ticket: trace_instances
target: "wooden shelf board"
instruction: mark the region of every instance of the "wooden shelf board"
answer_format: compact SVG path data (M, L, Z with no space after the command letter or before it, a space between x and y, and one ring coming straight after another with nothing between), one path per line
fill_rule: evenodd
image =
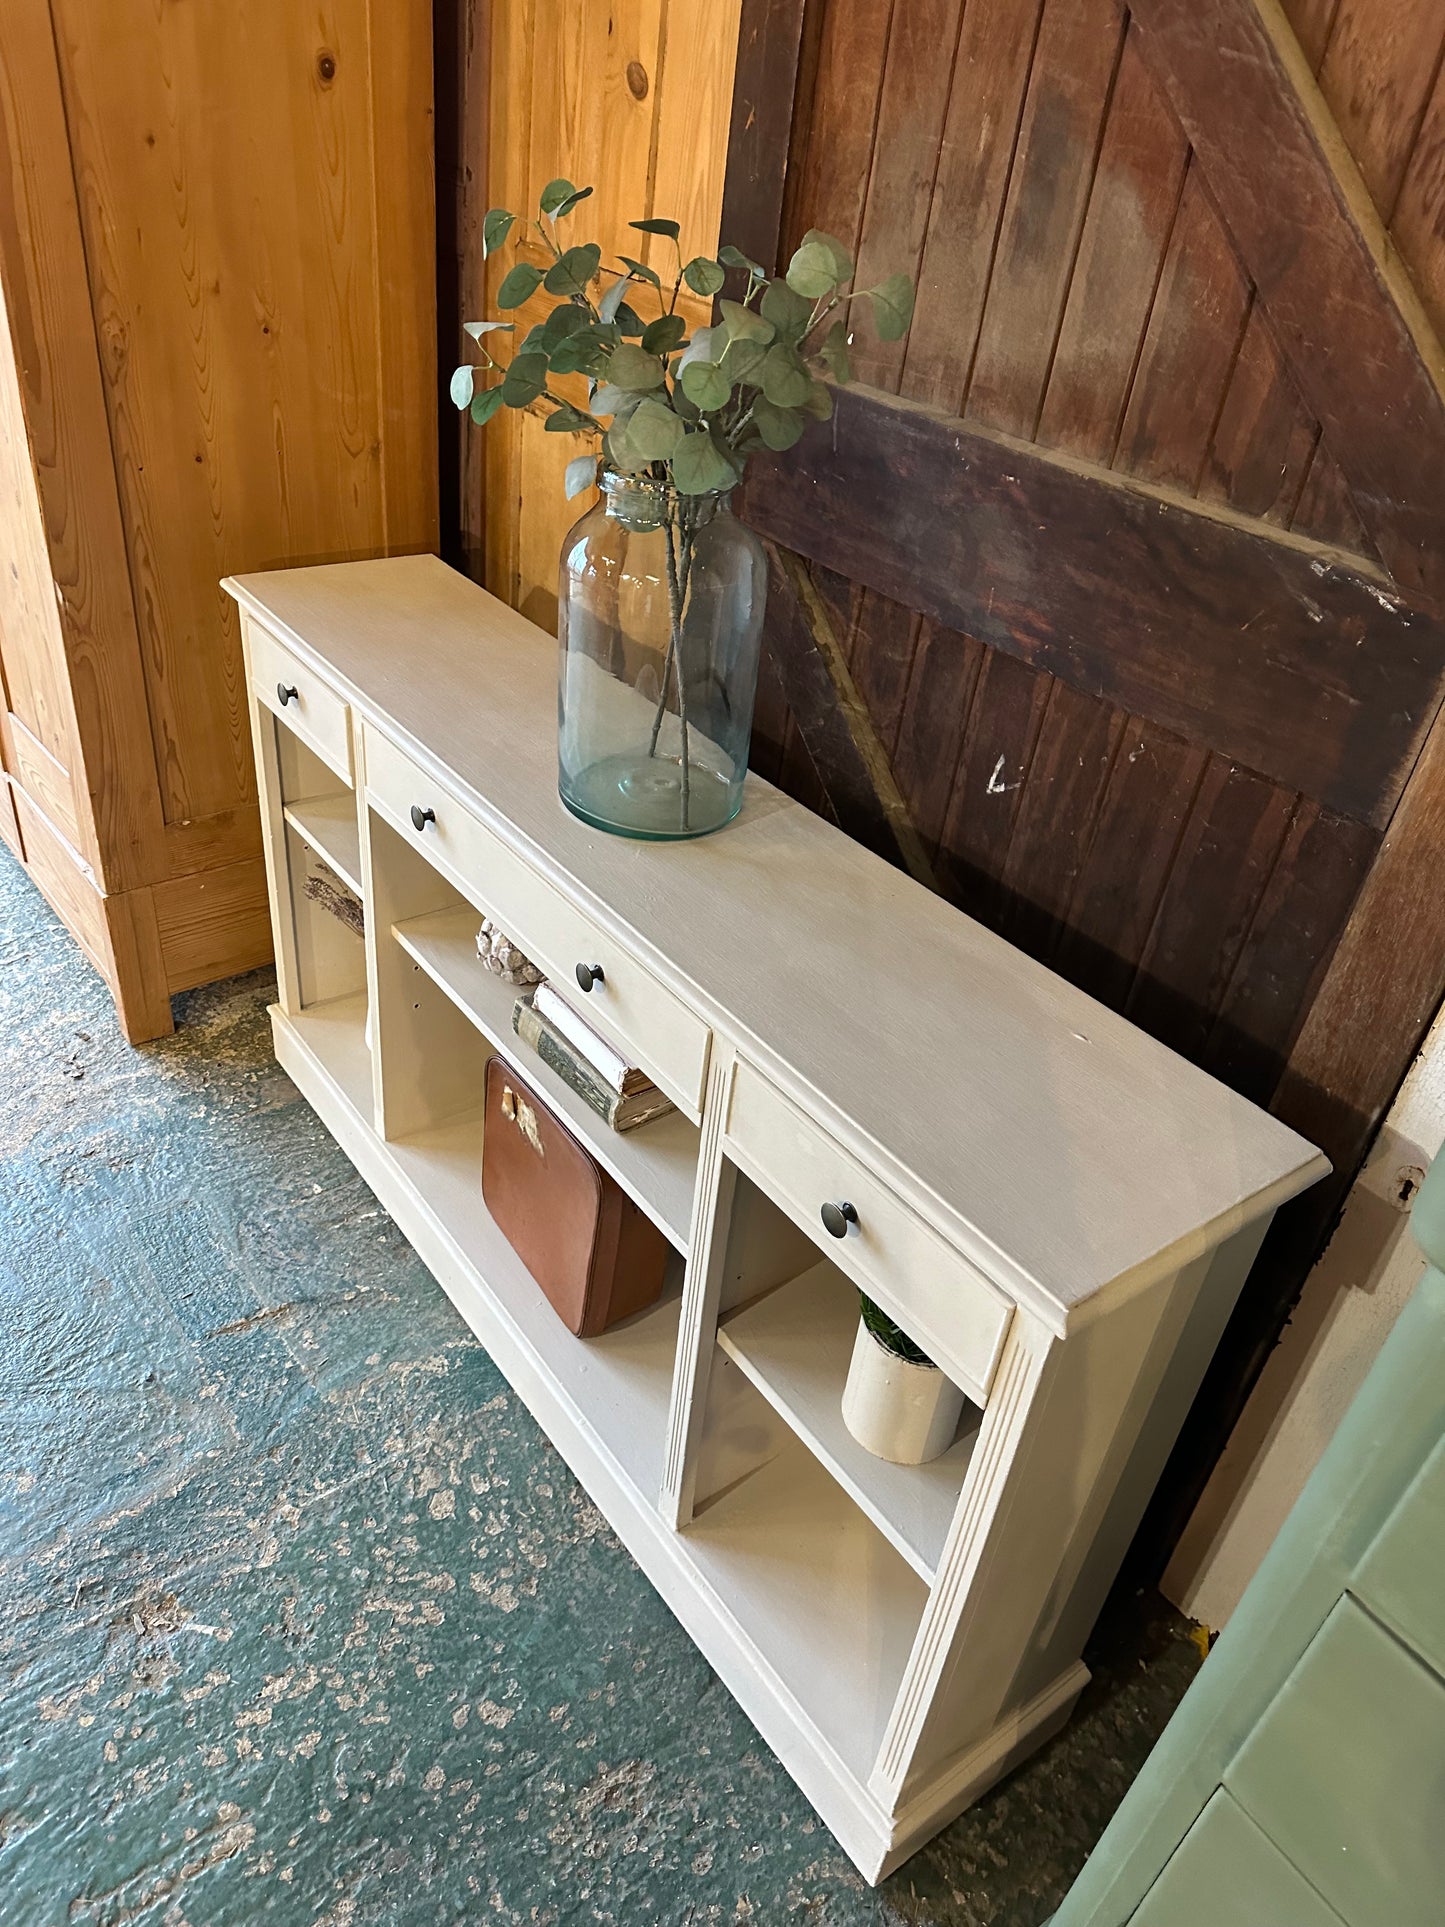
M285 821L309 847L315 851L358 896L362 895L360 838L355 795L350 790L345 790L286 805L283 811Z
M654 1508L660 1491L680 1308L677 1294L598 1338L583 1341L567 1330L489 1215L480 1193L482 1118L480 1112L380 1146L390 1166L463 1258L462 1278L437 1274L461 1315L486 1343L489 1332L481 1308L501 1320L613 1460L626 1481ZM355 1111L355 1124L372 1135L371 1062L364 1035L365 993L309 1008L286 1020L296 1037Z
M842 1419L841 1399L858 1322L858 1292L827 1259L725 1319L718 1327L718 1343L925 1583L933 1580L975 1443L980 1412L966 1404L961 1434L945 1455L923 1466L900 1466L875 1457L852 1437Z
M512 1030L511 1017L518 990L487 970L476 953L475 938L481 917L470 908L441 911L393 925L392 933L398 943L548 1103L680 1252L686 1254L699 1154L699 1129L677 1110L625 1134L612 1131Z
M928 1589L806 1448L798 1441L710 1503L681 1535L693 1561L825 1740L860 1781L866 1782L874 1766L925 1606Z

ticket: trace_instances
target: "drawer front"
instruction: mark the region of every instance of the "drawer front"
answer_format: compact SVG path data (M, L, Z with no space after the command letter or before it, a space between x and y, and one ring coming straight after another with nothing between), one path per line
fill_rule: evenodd
M1005 1296L864 1165L798 1109L752 1066L738 1063L728 1117L727 1138L759 1183L848 1275L886 1308L967 1393L981 1403L991 1383L1013 1308ZM829 1235L820 1216L823 1204L846 1202L855 1207L856 1219L841 1239Z
M347 703L264 629L247 621L252 683L257 698L349 784L354 782L350 714Z
M1441 1441L1396 1507L1350 1582L1350 1590L1395 1631L1438 1673L1445 1679L1445 1544L1445 1442Z
M653 1075L661 1088L695 1118L700 1114L711 1036L711 1029L582 911L567 900L401 750L367 724L363 734L366 790L370 803L460 889L476 900L607 1037ZM574 976L578 963L601 967L601 979L584 999ZM410 818L413 806L434 814L418 832Z

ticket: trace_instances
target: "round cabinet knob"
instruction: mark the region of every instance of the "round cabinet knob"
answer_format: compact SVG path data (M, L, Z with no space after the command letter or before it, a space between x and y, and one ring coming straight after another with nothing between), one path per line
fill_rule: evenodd
M435 823L435 810L430 808L423 809L420 805L413 804L410 810L411 821L414 828L418 833L422 833L428 823Z
M288 686L278 681L276 692L280 704L284 707L294 700L298 700L298 689L294 686Z
M820 1214L824 1225L829 1234L838 1239L846 1237L850 1228L859 1222L856 1209L852 1203L845 1201L828 1201L822 1205Z
M580 989L585 993L590 993L594 986L605 983L603 967L595 964L591 965L579 962L575 968L575 976Z

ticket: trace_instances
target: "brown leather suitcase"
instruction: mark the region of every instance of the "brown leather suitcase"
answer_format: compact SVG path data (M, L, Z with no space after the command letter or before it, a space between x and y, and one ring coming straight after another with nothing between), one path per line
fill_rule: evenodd
M564 1323L578 1336L593 1336L655 1302L661 1293L669 1246L662 1234L502 1058L494 1057L487 1066L482 1171L483 1198L492 1216Z

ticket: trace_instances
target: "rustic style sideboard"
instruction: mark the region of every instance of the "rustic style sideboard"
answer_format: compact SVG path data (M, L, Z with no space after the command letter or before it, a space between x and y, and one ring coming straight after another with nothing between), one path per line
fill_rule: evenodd
M643 1568L866 1877L877 1880L1063 1723L1086 1679L1083 1644L1274 1209L1328 1168L1314 1147L755 778L735 824L698 843L646 844L607 838L564 813L555 788L555 643L434 557L409 557L244 576L226 584L242 611L277 960L276 1053ZM662 1302L601 1338L579 1341L564 1328L488 1217L480 1187L485 1063L498 1052L516 1063L671 1242L675 1256ZM674 1099L676 1112L634 1133L615 1136L513 1037L511 991L476 959L474 932L485 913L560 983L588 965L590 1017ZM924 1345L968 1397L956 1444L932 1465L898 1468L857 1447L839 1416L860 1285ZM364 935L337 921L306 887L318 857L362 899Z

